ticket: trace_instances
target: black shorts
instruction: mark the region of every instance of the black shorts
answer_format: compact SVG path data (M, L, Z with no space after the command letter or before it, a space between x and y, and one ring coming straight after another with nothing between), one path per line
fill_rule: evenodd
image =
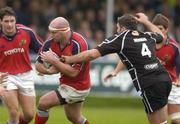
M154 112L158 110L166 105L168 101L168 97L171 90L172 84L171 82L162 82L164 83L160 82L162 83L155 83L151 86L146 88L141 91L142 92L141 95L142 99L145 109L146 113L149 113L147 114Z

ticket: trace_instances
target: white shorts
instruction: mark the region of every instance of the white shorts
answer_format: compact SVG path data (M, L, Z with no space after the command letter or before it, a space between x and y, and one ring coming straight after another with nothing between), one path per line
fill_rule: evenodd
M35 96L35 90L33 78L32 73L32 71L29 71L27 72L14 75L8 75L8 77L9 78L5 79L5 83L3 83L3 86L8 90L12 90L16 89L22 94L28 96Z
M180 87L175 87L177 86L172 85L172 88L170 94L168 98L168 104L180 104Z
M63 85L65 84L61 85L60 85L58 89L57 89L62 98L65 99L65 102L69 103L69 104L78 102L86 100L85 99L87 95L88 97L88 95L90 91L90 89L84 90L77 90L72 87L71 87L67 85ZM60 102L62 102L61 100Z

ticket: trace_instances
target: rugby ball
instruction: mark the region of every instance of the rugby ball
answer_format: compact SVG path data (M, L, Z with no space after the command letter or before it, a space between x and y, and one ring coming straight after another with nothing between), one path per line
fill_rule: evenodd
M53 65L47 62L43 62L44 67L47 68L49 68Z

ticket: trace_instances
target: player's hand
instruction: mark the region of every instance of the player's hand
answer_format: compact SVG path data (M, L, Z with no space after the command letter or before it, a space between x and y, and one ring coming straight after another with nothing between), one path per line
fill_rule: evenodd
M172 84L178 87L180 87L180 80L178 78L175 83L174 81Z
M0 71L0 84L4 83L7 78L8 74L9 73L1 73Z
M109 79L116 76L117 74L115 72L111 72L111 73L105 76L104 80L105 82Z
M70 56L66 56L62 55L60 59L62 62L69 64L71 63L71 57Z
M167 64L163 61L159 59L159 60L162 65L166 65Z
M136 13L135 19L139 22L143 24L149 21L147 16L143 13Z
M48 73L51 74L55 74L60 72L53 66L51 66L51 67L47 69Z
M59 60L59 58L57 54L55 53L50 49L48 50L50 51L42 52L41 51L40 56L42 60L43 61L48 62L52 64L54 62L52 61Z
M180 87L180 74L177 78L176 82L174 82L174 85L178 87Z

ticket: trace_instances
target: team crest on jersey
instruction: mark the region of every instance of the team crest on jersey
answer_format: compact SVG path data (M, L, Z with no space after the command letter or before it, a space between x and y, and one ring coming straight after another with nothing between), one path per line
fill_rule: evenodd
M24 39L23 39L19 42L19 46L22 46L26 44L26 40Z

